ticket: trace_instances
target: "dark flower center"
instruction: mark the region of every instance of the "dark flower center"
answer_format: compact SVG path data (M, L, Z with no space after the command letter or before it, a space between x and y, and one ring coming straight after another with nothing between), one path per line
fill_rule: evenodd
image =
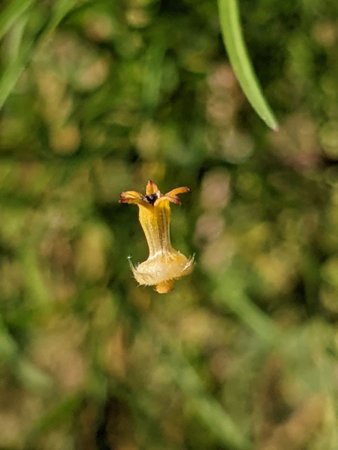
M154 205L155 202L159 197L157 193L152 193L154 194L146 195L144 196L144 200L148 202L149 204Z

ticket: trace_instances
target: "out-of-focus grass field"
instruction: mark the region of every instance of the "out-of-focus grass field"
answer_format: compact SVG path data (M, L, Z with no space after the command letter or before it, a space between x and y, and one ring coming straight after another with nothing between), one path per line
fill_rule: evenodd
M240 0L242 23L249 52L266 96L280 123L279 133L270 132L247 103L227 61L220 34L216 1L82 0L8 0L2 3L0 17L1 56L0 77L1 126L0 138L0 450L337 450L338 444L338 6L337 0ZM149 177L165 192L177 186L191 186L192 193L183 197L183 205L172 209L172 237L175 248L196 258L194 274L176 283L173 293L161 296L150 288L138 287L131 274L127 258L131 254L134 264L147 258L147 249L134 206L117 204L120 191L143 190Z

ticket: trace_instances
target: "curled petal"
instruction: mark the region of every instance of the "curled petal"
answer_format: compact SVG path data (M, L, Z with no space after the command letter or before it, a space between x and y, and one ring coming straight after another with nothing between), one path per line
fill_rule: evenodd
M170 202L180 205L181 203L181 201L177 195L185 193L190 192L190 188L186 187L178 187L180 188L176 188L170 191L163 196L163 198L167 198Z
M144 202L142 194L138 193L140 192L132 191L121 192L119 202L122 203L139 204L146 205L146 202Z
M173 196L177 196L179 194L190 192L190 188L188 187L180 187L173 189L164 195Z

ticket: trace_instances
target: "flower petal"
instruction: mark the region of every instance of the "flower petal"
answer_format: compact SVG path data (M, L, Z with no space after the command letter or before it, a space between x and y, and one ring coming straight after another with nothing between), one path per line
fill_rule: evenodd
M154 206L157 207L160 205L164 206L164 205L166 201L168 206L169 205L168 201L176 204L181 204L180 199L177 197L170 197L166 195L163 195L155 201Z
M119 202L122 203L138 204L147 205L147 203L143 200L143 196L139 192L133 191L131 191L121 192Z
M181 203L181 201L177 195L184 193L190 192L190 188L186 187L180 187L172 190L165 194L162 198L165 198L171 202L180 205Z
M185 186L186 187L181 187L175 188L164 195L175 196L179 194L186 193L191 191L190 188Z
M146 195L151 195L155 193L159 192L159 188L158 187L152 180L148 180L146 187Z

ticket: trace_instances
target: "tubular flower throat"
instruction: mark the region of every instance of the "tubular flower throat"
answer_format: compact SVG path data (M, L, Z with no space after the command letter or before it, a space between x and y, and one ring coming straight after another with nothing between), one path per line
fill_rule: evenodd
M193 258L189 259L181 253L172 247L170 239L170 203L180 204L181 202L177 195L191 191L186 187L180 187L172 190L164 195L159 190L157 186L153 181L149 180L146 186L146 195L133 191L128 191L120 194L120 203L127 203L136 204L139 208L139 220L145 235L149 249L149 255L147 260L135 266L130 262L134 277L140 285L154 285L157 293L168 293L173 287L174 280L178 279L191 273L193 268Z

